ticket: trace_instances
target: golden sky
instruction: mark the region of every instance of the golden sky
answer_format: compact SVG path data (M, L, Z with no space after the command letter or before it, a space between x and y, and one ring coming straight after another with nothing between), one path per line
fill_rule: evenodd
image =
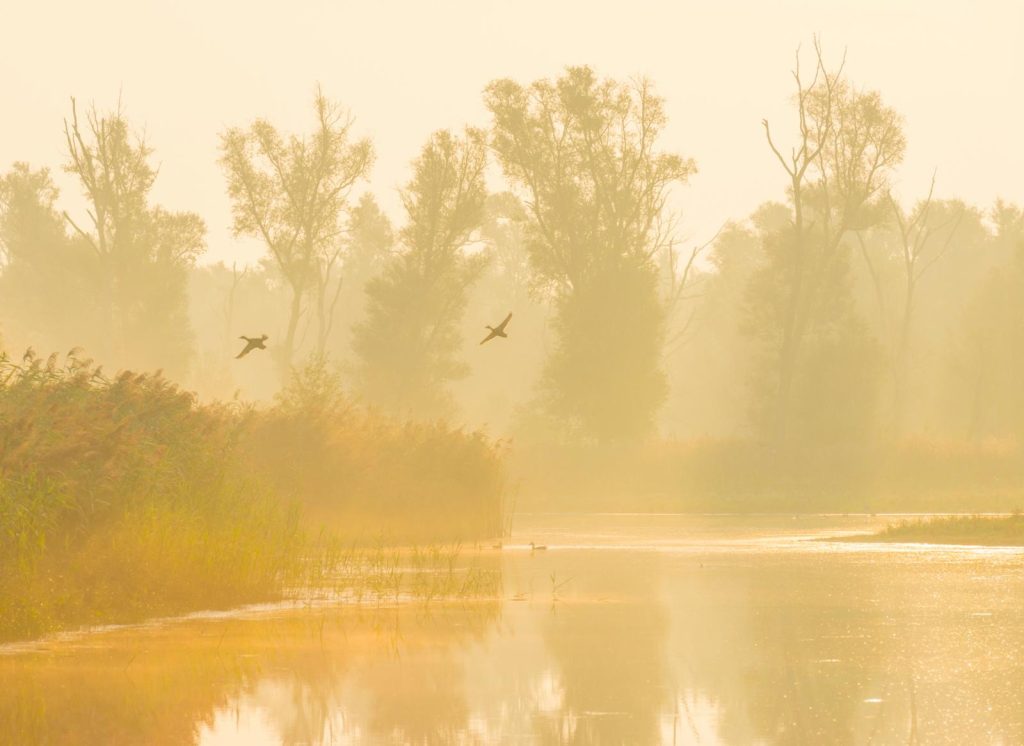
M231 237L229 205L217 160L219 132L262 115L287 130L309 127L314 84L353 111L357 133L372 135L378 156L369 186L389 212L397 213L396 187L407 178L409 162L432 129L487 123L480 93L496 76L524 80L557 75L566 64L592 64L602 75L649 75L667 100L670 122L664 144L696 160L701 172L677 196L684 238L706 240L724 220L744 216L763 200L781 196L784 182L765 145L759 120L767 116L781 139L788 122L794 49L819 33L828 57L836 62L847 48L849 78L861 86L880 89L886 101L905 116L909 150L895 189L908 200L925 193L933 168L938 170L937 194L988 205L998 196L1024 204L1024 3L1011 0L948 2L944 0L774 0L581 2L556 0L397 2L215 0L18 2L0 0L0 94L0 168L20 159L57 169L64 160L62 126L70 95L108 109L121 94L131 121L144 128L162 169L153 196L167 208L195 210L209 222L209 260L253 260L260 246ZM57 174L67 208L75 210L77 195L64 173Z

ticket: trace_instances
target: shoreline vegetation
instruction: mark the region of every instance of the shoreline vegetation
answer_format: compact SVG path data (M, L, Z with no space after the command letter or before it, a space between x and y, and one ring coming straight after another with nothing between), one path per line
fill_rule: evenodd
M451 544L500 534L504 480L501 443L440 424L398 423L347 403L321 360L295 373L272 407L259 408L234 402L205 404L158 374L120 373L108 379L97 365L73 351L61 362L55 354L44 360L30 351L18 362L0 354L0 640L24 639L70 627L116 623L279 600L289 595L345 591L380 599L389 593L427 599L446 593L460 597L482 594L496 582L490 569L458 564L458 549L399 550L388 547L414 543Z
M351 597L362 602L494 597L502 584L496 557L462 556L459 547L506 534L515 510L670 510L676 512L843 512L1011 510L1022 493L1024 468L1016 450L1001 442L958 444L918 440L855 452L823 449L784 455L746 440L652 441L640 446L518 446L438 422L400 422L354 404L325 360L316 358L293 372L272 404L260 407L235 401L204 403L158 374L119 373L111 378L74 349L63 360L26 353L21 362L0 355L0 641L30 638L60 630L299 598ZM1024 544L1024 523L1017 512L1011 518L964 517L902 522L867 540ZM508 473L514 477L516 505L506 505Z
M850 542L895 542L993 546L1024 546L1024 516L1019 511L1006 516L970 515L941 516L903 520L891 523L884 529L874 534L843 537L834 540Z

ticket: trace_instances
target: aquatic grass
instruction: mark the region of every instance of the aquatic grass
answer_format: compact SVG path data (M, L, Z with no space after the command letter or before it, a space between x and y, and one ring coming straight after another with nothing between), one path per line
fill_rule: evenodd
M1024 546L1024 515L1015 512L1005 516L977 515L956 515L909 519L891 523L884 529L866 540L883 541L989 545ZM857 537L859 541L866 537Z
M292 587L289 594L293 598L312 600L344 597L356 605L389 606L410 602L428 606L434 601L461 602L476 600L492 600L500 596L501 588L500 564L496 559L473 552L465 552L460 544L441 544L394 547L381 543L369 545L355 543L344 545L335 535L323 538L319 549L309 555L310 571L303 582Z

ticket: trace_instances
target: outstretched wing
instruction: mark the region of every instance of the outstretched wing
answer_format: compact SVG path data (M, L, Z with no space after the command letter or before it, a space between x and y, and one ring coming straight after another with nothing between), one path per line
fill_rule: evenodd
M244 348L236 357L237 360L243 357L253 350L257 345L253 340L249 340Z
M495 331L500 333L504 331L512 316L510 311L505 318L498 326Z
M480 343L480 346L492 339L498 336L497 329L492 329L489 333Z

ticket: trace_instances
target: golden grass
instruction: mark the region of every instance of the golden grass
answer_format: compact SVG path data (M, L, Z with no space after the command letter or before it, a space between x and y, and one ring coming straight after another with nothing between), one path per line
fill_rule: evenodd
M399 535L405 525L416 525L419 539L437 539L440 525L461 539L499 531L502 476L499 449L481 437L442 426L399 425L351 408L324 408L317 401L285 398L265 412L237 405L202 404L158 375L121 374L109 380L95 365L72 354L61 364L54 355L45 361L29 353L19 363L0 355L0 638L22 638L73 625L106 623L270 600L342 581L355 588L391 583L398 591L428 598L447 593L475 595L494 581L488 572L432 572L412 586L386 565L384 543L378 540L378 560L360 550L339 551L340 538L312 539L299 517L303 508L344 528L346 515L361 515L360 533L373 526L375 536Z
M340 384L322 360L315 359L295 374L272 409L250 412L240 446L250 467L281 493L293 495L302 502L306 515L319 525L326 525L345 539L365 544L452 541L462 541L501 534L504 487L504 444L442 422L399 422L351 404L342 394Z
M1024 515L1015 513L1006 516L968 515L944 516L905 520L889 524L884 530L866 540L879 541L912 542L997 546L1024 546Z

